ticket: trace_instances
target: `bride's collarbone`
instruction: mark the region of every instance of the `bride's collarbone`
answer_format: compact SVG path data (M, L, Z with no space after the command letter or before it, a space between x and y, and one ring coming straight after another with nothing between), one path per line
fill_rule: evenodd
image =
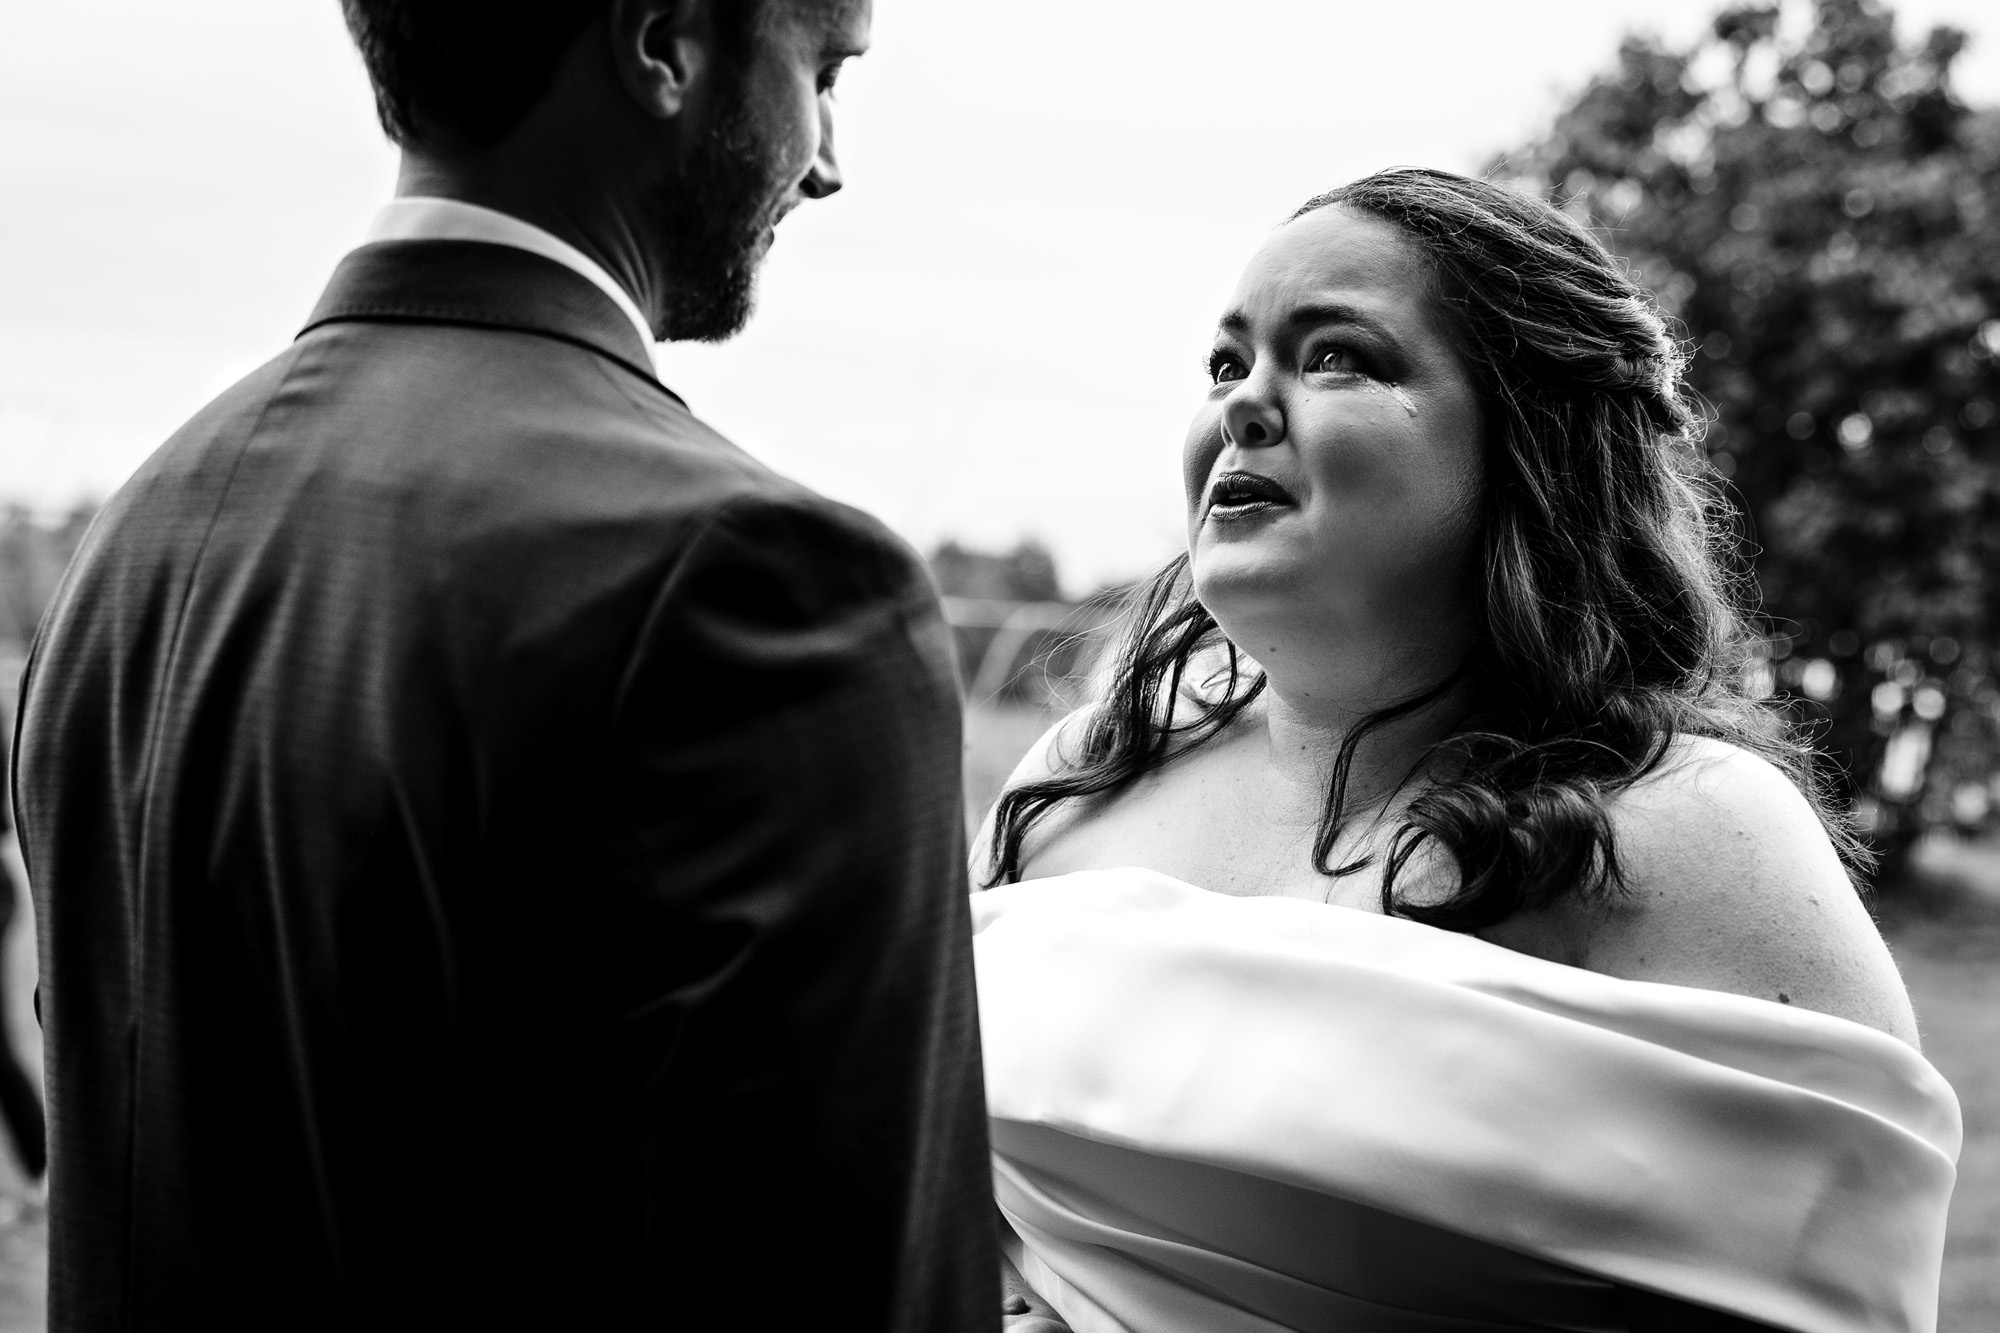
M1281 886L1304 879L1309 866L1311 831L1300 838L1227 817L1213 808L1179 808L1169 803L1130 799L1107 803L1084 818L1066 821L1035 850L1029 870L1037 876L1132 865L1143 866L1209 890L1241 896L1283 891Z
M1041 876L1138 864L1214 892L1243 897L1283 895L1369 911L1381 911L1383 869L1391 829L1370 818L1357 819L1335 844L1327 865L1356 867L1341 874L1324 873L1314 862L1319 810L1285 794L1264 797L1219 766L1187 765L1147 775L1127 789L1051 820L1033 849L1028 873ZM1403 884L1421 887L1431 867L1415 863L1404 871Z
M1106 795L1062 803L1028 835L1023 873L1030 878L1139 865L1221 894L1294 897L1377 913L1384 911L1384 878L1403 803L1353 810L1324 863L1345 873L1323 872L1313 854L1324 802L1324 790L1283 778L1270 767L1260 713L1252 710L1229 732ZM1581 902L1560 902L1521 912L1474 934L1513 951L1587 968L1608 914ZM1398 868L1393 894L1400 904L1426 904L1446 899L1458 888L1458 869L1449 852L1428 841Z
M1346 873L1321 872L1313 859L1315 824L1277 821L1207 802L1186 802L1159 790L1149 777L1145 789L1129 791L1064 820L1033 853L1027 872L1037 877L1138 865L1214 892L1241 897L1291 897L1374 913L1383 912L1385 868L1392 828L1371 823L1348 831L1335 845L1326 863ZM1589 967L1593 940L1605 923L1605 911L1566 901L1518 913L1474 935L1517 952L1576 967ZM1425 847L1399 869L1394 893L1401 902L1428 903L1447 897L1457 882L1446 855Z

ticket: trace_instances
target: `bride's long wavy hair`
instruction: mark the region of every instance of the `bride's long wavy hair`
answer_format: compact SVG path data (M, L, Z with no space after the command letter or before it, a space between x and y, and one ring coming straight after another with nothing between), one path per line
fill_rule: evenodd
M1660 766L1676 735L1716 737L1772 760L1804 791L1850 866L1866 855L1821 788L1810 750L1774 709L1747 695L1743 669L1757 641L1746 606L1747 581L1730 556L1733 528L1700 446L1701 425L1682 382L1684 358L1647 293L1585 228L1542 200L1495 183L1432 170L1397 168L1312 198L1292 218L1333 205L1394 224L1423 255L1482 406L1485 478L1479 534L1484 591L1473 653L1441 680L1362 720L1334 755L1312 857L1321 874L1353 873L1369 861L1330 862L1348 807L1348 777L1358 748L1372 733L1466 685L1474 701L1468 721L1427 750L1404 781L1416 786L1385 853L1382 909L1445 928L1474 931L1567 893L1600 893L1622 885L1606 798ZM1058 803L1111 793L1223 733L1265 687L1264 675L1237 652L1193 593L1186 556L1178 557L1135 593L1104 690L1080 734L1058 747L1049 776L1008 789L996 805L987 882L1018 878L1025 835ZM1448 850L1459 875L1454 892L1414 902L1398 891L1399 874L1426 843Z

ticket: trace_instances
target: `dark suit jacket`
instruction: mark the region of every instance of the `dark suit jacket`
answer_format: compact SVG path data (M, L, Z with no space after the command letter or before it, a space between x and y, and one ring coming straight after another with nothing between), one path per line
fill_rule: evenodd
M505 247L448 241L371 244L347 258L295 346L212 403L153 456L96 520L43 625L23 686L17 808L38 911L52 1147L51 1328L992 1328L998 1301L963 862L958 704L945 627L921 564L876 522L774 475L703 425L653 379L642 342L609 298L559 264Z

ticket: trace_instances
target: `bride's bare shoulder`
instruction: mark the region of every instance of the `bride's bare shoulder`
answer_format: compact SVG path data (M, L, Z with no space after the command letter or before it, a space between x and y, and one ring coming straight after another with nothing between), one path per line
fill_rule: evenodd
M1915 1019L1898 972L1816 812L1787 774L1759 755L1718 740L1682 736L1658 769L1613 798L1609 811L1626 890L1592 918L1585 965L1608 974L1735 992L1831 1013L1916 1043Z

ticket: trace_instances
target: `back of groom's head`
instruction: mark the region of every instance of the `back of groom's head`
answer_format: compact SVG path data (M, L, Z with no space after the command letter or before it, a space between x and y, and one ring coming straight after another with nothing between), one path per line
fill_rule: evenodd
M756 272L782 218L802 200L822 198L842 186L832 144L832 86L842 64L867 48L871 0L342 0L347 23L369 71L383 128L404 150L402 193L447 196L498 209L554 231L595 259L632 293L658 337L718 339L737 331L749 316Z
M509 133L548 89L566 53L582 32L609 9L612 0L341 0L346 22L368 69L383 130L400 146L416 147L441 136L471 150L490 146ZM758 0L724 0L716 6L719 39L739 58L748 46Z

